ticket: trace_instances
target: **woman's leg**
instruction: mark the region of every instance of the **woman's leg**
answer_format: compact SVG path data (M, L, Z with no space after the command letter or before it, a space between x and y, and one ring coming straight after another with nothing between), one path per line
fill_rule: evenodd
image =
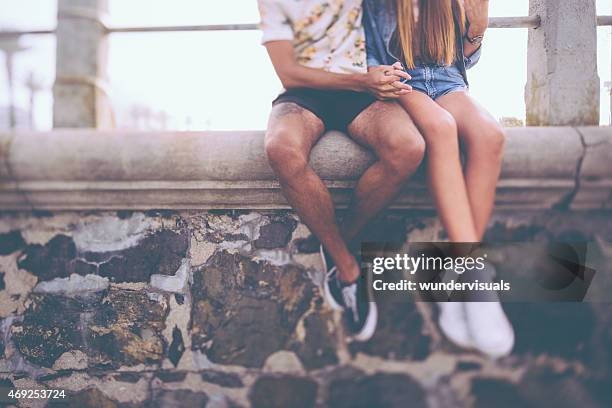
M409 114L421 132L426 141L428 176L431 191L442 222L452 242L478 242L477 232L473 218L459 155L459 146L456 123L451 114L439 106L428 95L415 91L407 95L402 96L399 100L401 105Z
M460 138L465 144L467 156L466 177L467 189L478 236L478 241L482 240L494 205L496 187L501 168L503 148L505 139L502 127L498 123L490 114L465 92L456 92L438 98L438 104L452 114L456 121ZM501 303L495 298L488 302L474 301L463 303L465 318L470 336L475 347L482 352L493 357L505 356L511 352L515 339L513 329L504 312ZM492 265L487 264L487 270L481 279L492 280L495 272Z
M451 242L476 242L478 238L472 215L462 168L460 162L459 145L456 122L449 112L439 106L428 95L415 91L400 98L400 103L409 114L425 139L426 145L429 185L442 222ZM441 330L450 341L461 347L469 348L472 344L468 329L463 304L455 302L439 302L440 313L439 322Z
M438 98L437 103L453 116L457 124L459 136L466 148L467 162L465 176L468 194L478 238L477 241L481 241L484 235L494 205L496 188L500 173L505 139L503 128L493 117L468 94L464 92L455 92Z

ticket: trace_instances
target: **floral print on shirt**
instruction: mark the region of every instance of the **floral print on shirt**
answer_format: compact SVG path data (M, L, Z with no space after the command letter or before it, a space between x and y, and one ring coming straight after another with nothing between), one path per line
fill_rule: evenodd
M364 72L366 68L365 36L362 25L362 13L361 0L258 0L262 23L261 27L263 32L263 42L286 40L292 41L297 61L305 66L343 73Z

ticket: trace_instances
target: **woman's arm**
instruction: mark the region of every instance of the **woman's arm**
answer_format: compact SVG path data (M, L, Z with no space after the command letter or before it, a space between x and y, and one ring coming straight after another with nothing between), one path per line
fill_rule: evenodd
M473 39L484 35L488 27L489 9L489 0L463 0L467 21L468 19L469 28L467 34L468 38L464 39L464 53L466 57L472 56L480 47L480 43L472 44L468 39Z

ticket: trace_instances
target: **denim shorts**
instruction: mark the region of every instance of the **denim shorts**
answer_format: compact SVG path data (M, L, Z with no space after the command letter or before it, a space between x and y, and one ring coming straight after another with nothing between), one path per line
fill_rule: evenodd
M411 86L415 90L426 94L434 100L450 93L460 91L464 91L468 89L467 85L459 69L456 65L445 66L441 65L427 64L417 63L414 69L407 69L406 72L413 78L402 81Z

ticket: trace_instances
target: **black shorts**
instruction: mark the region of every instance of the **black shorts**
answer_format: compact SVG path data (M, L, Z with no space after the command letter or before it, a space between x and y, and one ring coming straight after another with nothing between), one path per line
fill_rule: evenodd
M358 92L342 90L321 90L305 88L298 88L294 89L290 89L281 94L273 101L272 106L282 103L294 103L313 113L322 120L326 130L335 130L346 131L351 122L363 111L377 100L371 94Z

